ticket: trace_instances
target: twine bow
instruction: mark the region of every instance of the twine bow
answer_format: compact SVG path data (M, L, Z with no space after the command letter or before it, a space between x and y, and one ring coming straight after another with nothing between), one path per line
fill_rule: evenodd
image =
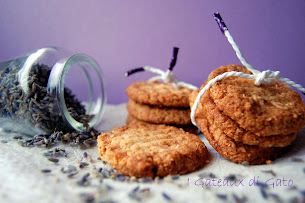
M125 73L125 75L126 77L137 72L145 71L157 74L157 76L155 76L149 79L148 82L151 82L161 80L165 83L170 83L175 87L177 88L182 86L193 90L199 89L197 87L188 83L183 82L178 80L178 78L174 75L172 71L175 65L176 65L178 50L180 49L176 47L174 47L173 51L173 55L169 68L165 71L164 71L160 69L149 66L146 66L130 70Z

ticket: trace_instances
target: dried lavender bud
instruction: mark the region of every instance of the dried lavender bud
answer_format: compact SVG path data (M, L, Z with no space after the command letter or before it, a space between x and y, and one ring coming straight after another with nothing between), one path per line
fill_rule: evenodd
M291 161L294 162L303 162L305 161L301 158L291 158Z
M172 181L173 180L176 180L180 178L180 175L175 175L171 176Z
M172 199L169 195L164 192L162 192L162 196L168 201L171 201Z
M216 178L216 175L212 173L210 173L209 176L211 178Z
M122 182L125 181L126 177L121 175L117 177L117 181L118 180Z
M53 158L48 158L48 160L52 162L57 163L59 162L59 159Z
M79 173L77 171L73 171L75 172L72 172L68 174L68 178L72 178Z
M273 176L276 176L276 173L272 170L264 170L266 171L261 171L265 173L269 173Z
M110 176L110 172L106 169L104 167L104 170L103 168L101 172L105 178L109 178Z
M83 155L86 159L88 156L87 152L84 152Z
M265 199L267 199L268 196L265 190L265 188L261 187L260 186L260 190L261 196Z
M71 173L77 171L77 168L76 167L72 165L68 165L68 167L62 167L61 171L64 173Z
M142 183L148 183L152 182L152 178L144 177L143 178L139 178L138 181Z
M112 186L108 184L106 184L107 191L108 190L113 190L114 189L113 186Z
M140 190L138 185L137 187L132 190L128 193L128 197L137 201L142 201L146 198L150 196L150 190L149 188L145 188Z
M79 167L79 168L83 168L89 165L87 162L80 162Z
M89 185L88 177L90 176L90 173L88 173L84 175L81 179L82 180L80 180L76 183L81 186L85 186Z
M50 173L52 171L49 169L42 169L41 172L46 173Z
M257 186L264 188L267 188L268 187L265 183L261 182L259 182L258 181Z
M236 176L232 174L224 178L230 180L231 181L235 181L236 180Z
M139 186L137 186L131 191L134 192L135 192L139 190Z
M239 197L235 194L233 193L232 195L235 201L236 202L240 203L247 202L248 198L247 200L247 197L243 196L244 197Z
M202 172L204 173L200 173L198 176L201 178L205 178L209 176L208 175L206 172Z
M130 192L129 194L128 192L128 197L137 201L141 201L141 200L137 195L136 193Z
M23 136L14 136L13 139L23 139Z
M217 197L223 200L227 200L227 195L225 194L216 194Z

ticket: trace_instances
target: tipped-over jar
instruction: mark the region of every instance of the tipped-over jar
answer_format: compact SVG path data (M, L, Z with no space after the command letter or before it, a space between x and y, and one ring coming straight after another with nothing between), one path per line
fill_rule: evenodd
M48 133L56 131L84 131L89 128L94 127L101 120L106 100L103 78L101 72L99 65L90 57L84 54L72 54L60 48L54 47L45 47L27 55L0 63L0 114L1 118L0 127L7 130L19 131L25 134Z

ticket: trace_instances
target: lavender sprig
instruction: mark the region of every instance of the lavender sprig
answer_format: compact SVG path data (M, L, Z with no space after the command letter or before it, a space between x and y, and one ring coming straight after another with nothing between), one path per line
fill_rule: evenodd
M142 67L138 67L140 68L137 68L130 70L125 73L126 78L127 77L132 74L137 72L141 72L146 70Z
M260 74L264 74L259 71L254 69L245 59L242 55L240 50L236 43L234 42L233 38L229 32L229 31L220 14L220 13L216 12L218 13L214 13L213 16L217 23L221 31L227 38L229 42L232 46L235 51L238 58L241 62L248 70L257 75ZM281 81L286 86L291 86L295 87L301 91L303 95L305 95L305 91L303 87L301 85L297 84L289 79L280 77L279 81Z
M166 72L160 69L148 66L145 66L133 69L126 72L125 75L127 77L132 74L137 73L135 72L140 72L144 71L153 73L158 75L149 79L148 82L160 81L160 80L164 82L165 83L171 83L174 87L178 88L179 87L184 87L195 90L198 89L197 87L192 85L178 80L178 79L172 72L173 69L176 64L177 60L177 56L178 54L179 48L175 47L173 49L173 54L172 59L169 67Z
M168 68L171 72L176 64L177 58L177 57L179 49L178 47L174 47L173 50L173 54L172 59L170 65L170 67Z
M213 16L219 26L220 29L223 34L224 34L225 31L228 30L228 29L221 16L220 13L216 12L218 13L214 13Z
M174 47L173 50L173 54L172 59L170 63L170 65L168 69L170 71L172 71L174 67L175 66L177 61L177 57L179 49L178 47ZM125 75L127 77L135 73L145 71L150 71L147 68L143 67L137 67L139 68L132 69L126 72Z

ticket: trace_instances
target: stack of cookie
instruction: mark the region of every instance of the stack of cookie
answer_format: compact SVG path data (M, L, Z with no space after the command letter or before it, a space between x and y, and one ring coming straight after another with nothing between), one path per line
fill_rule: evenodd
M126 90L126 92L130 99L127 105L127 107L129 114L127 121L126 120L127 125L133 125L138 123L161 124L171 125L177 127L181 128L188 132L196 134L198 133L198 128L192 125L190 117L189 96L193 90L185 87L174 87L172 83L150 82L137 82L130 85Z
M289 145L295 140L298 131L303 129L305 124L305 106L299 94L286 87L281 83L276 82L266 85L256 86L253 80L236 77L229 77L219 81L210 87L201 98L200 102L195 113L195 120L209 142L222 156L234 162L239 163L259 164L270 163L272 159L278 157L283 148ZM251 74L245 67L236 65L223 66L215 70L209 75L208 81L225 72L236 71ZM190 105L192 106L200 90L192 92L190 99ZM206 83L200 88L201 90Z

